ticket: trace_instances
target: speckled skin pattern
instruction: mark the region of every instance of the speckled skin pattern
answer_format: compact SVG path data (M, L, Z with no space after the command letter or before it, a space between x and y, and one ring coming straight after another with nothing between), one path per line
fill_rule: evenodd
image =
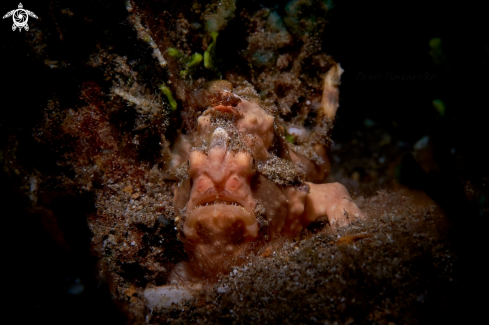
M220 263L245 257L247 251L258 242L268 241L282 237L294 237L310 223L325 216L334 230L364 216L352 200L346 188L339 183L317 184L305 182L307 170L301 162L306 158L291 149L278 133L274 118L255 101L249 101L230 93L225 94L237 98L233 106L219 105L208 108L198 119L198 127L195 136L177 142L173 164L187 169L175 190L174 201L178 224L190 258L204 267L216 260ZM277 152L286 150L282 158L277 157Z

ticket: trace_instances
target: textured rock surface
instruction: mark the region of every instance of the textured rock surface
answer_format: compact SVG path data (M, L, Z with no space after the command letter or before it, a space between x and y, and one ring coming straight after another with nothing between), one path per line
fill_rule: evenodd
M384 324L393 323L413 324L452 321L445 310L452 302L446 298L459 289L457 278L458 258L446 240L446 219L432 201L423 194L404 190L381 192L367 199L359 198L360 206L370 216L364 221L356 222L335 232L322 230L322 226L307 231L293 241L286 241L264 248L259 255L249 260L249 264L236 268L192 301L167 309L153 310L151 322L160 323L284 323L288 324L305 323L327 323L331 324L372 323Z

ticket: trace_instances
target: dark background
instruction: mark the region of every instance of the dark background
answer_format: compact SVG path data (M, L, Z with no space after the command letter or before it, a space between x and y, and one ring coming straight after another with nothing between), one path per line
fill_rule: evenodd
M334 133L334 142L349 145L357 129L365 130L365 120L373 121L377 127L387 131L406 149L399 163L403 172L399 180L407 185L424 190L444 208L453 226L451 239L462 258L465 290L460 305L461 314L477 316L485 299L476 299L475 293L485 286L482 248L486 246L484 236L487 223L488 142L487 121L484 113L488 109L489 73L489 29L487 15L483 9L466 2L451 5L443 1L407 2L381 1L336 1L325 35L324 47L346 71L342 78L340 107ZM12 18L1 20L0 28L2 73L0 116L0 152L15 149L17 160L12 164L19 164L23 169L56 174L56 156L32 138L32 129L41 120L44 107L54 92L62 93L61 102L68 107L77 103L81 80L89 80L95 72L85 69L83 64L99 42L110 42L130 47L137 37L125 20L127 15L123 1L89 1L77 3L65 1L23 1L24 8L35 12L42 20L29 19L30 31L11 32ZM0 176L0 196L2 228L2 269L7 286L4 295L16 308L3 313L18 316L16 323L47 321L52 324L116 324L124 322L110 301L108 289L95 278L95 259L90 255L88 230L84 216L92 210L89 198L58 195L56 202L46 202L53 209L66 239L66 246L59 245L44 229L39 217L28 210L29 202L21 193L22 178L30 175L16 174L9 161L2 158ZM434 159L440 168L436 173L426 174L408 154L413 144L425 135L430 136ZM41 23L47 25L51 35L43 35L52 42L43 51L49 59L67 62L71 65L66 69L50 69L32 47L35 29ZM430 53L429 42L434 36L442 39L442 60L436 65ZM433 107L433 99L440 99L446 104L446 114L442 118ZM0 7L2 16L19 5L17 1L2 1ZM55 19L52 12L69 7L75 16ZM464 186L468 181L475 187L476 198L468 201ZM247 1L246 6L276 5L279 1ZM85 287L82 293L76 295L68 293L79 283ZM420 80L391 80L406 75L425 77ZM59 28L66 23L71 28L66 34ZM362 149L367 155L370 149L367 142ZM238 1L238 8L245 5L245 1ZM121 33L106 33L110 28Z

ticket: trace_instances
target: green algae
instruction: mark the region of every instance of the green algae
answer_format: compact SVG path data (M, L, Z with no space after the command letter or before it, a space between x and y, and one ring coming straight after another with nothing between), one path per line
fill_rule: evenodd
M174 98L172 94L170 89L163 83L159 85L159 88L161 91L166 97L167 98L172 111L176 110L177 108L177 103Z
M443 101L439 99L436 99L432 101L432 103L434 107L441 117L444 117L445 115L445 105Z
M204 53L204 67L208 69L215 69L216 53L216 46L218 34L218 32L211 32L210 35L212 39L212 41L209 45Z

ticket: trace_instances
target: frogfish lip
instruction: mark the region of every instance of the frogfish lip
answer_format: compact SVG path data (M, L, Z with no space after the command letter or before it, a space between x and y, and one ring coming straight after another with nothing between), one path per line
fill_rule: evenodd
M186 238L190 240L200 240L211 241L215 240L223 242L227 242L231 241L238 242L248 242L254 240L258 235L259 228L256 218L252 212L241 204L228 197L218 196L211 196L205 197L198 201L198 205L188 213L183 230Z
M234 115L239 115L237 110L236 107L230 106L220 105L218 105L213 107L214 110L222 112L230 113Z
M244 200L240 199L239 197L235 197L231 192L224 190L220 191L213 189L208 190L193 201L194 208L188 207L190 212L198 208L203 206L207 206L215 204L221 204L228 205L241 206L251 212L251 208L247 206Z

